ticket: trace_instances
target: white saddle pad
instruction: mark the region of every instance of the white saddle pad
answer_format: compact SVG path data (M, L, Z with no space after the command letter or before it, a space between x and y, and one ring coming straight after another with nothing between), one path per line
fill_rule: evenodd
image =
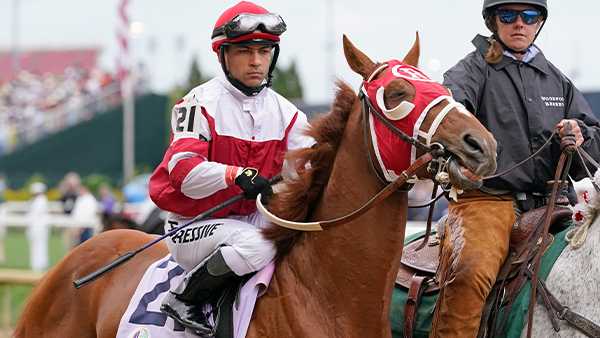
M185 328L160 311L160 306L168 291L179 284L185 276L184 270L168 255L150 265L144 274L120 322L116 338L191 338L198 337L190 330ZM257 298L265 292L268 286L274 270L274 264L270 263L247 282L240 291L234 307L234 328L235 338L241 338L245 337L250 321L251 315Z

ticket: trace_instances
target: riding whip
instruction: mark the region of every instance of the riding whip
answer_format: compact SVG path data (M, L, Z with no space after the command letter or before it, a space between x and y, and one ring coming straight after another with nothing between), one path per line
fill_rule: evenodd
M243 192L229 199L222 203L207 210L200 214L190 221L180 226L173 229L161 236L151 241L132 251L128 251L103 267L77 280L73 281L74 286L78 289L129 260L139 253L145 250L166 238L171 236L195 222L202 220L223 209L239 201L244 198ZM276 184L282 180L281 175L276 175L268 181L270 185Z

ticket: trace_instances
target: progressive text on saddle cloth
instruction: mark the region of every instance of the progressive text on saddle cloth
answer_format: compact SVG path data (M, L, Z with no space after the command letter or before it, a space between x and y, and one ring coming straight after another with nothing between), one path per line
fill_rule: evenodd
M215 230L219 227L223 225L223 223L211 223L189 228L182 229L176 232L170 239L175 243L186 243L209 237L213 235ZM178 222L172 221L168 221L171 228L170 231L178 226Z

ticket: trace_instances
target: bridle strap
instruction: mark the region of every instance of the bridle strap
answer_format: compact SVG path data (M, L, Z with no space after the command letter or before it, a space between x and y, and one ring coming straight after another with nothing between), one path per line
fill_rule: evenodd
M365 101L369 100L361 100L362 111L363 125L363 136L365 148L370 166L375 175L382 184L384 185L388 184L388 181L383 173L378 170L376 166L373 157L376 156L372 153L374 148L371 137L370 122L370 116L368 113L369 109Z
M431 140L434 134L436 133L439 126L447 115L453 108L459 108L463 105L455 101L452 97L448 96L440 96L431 102L429 106L423 111L423 115L426 116L430 109L445 99L449 101L449 102L437 115L426 133L420 130L418 132L421 137L425 138L425 144L430 147L431 143Z
M398 128L384 116L376 109L372 105L368 97L364 91L364 87L361 87L361 90L359 92L359 97L363 104L363 110L368 114L369 112L373 114L373 116L377 117L379 121L383 123L393 134L397 136L404 141L408 143L425 152L430 152L431 148L427 145L420 141L405 133L405 132Z
M396 191L401 187L406 184L409 179L414 176L416 172L427 165L433 158L432 153L426 153L417 159L410 167L403 171L397 179L387 185L374 196L369 199L363 206L343 216L329 220L313 222L298 222L285 220L273 214L262 204L260 194L256 200L257 210L269 221L280 226L291 229L301 231L322 231L324 228L343 224L353 221L384 200Z
M367 78L366 82L371 82L375 77L377 75L383 70L388 67L388 65L387 63L383 63L373 71L369 77Z
M577 312L572 311L569 307L564 305L552 294L543 280L538 279L538 287L544 301L544 305L551 314L551 319L557 318L561 320L566 320L569 324L582 332L589 337L600 337L600 326ZM531 277L530 270L527 270L529 277ZM559 323L555 324L553 320L553 326ZM555 328L557 332L559 331Z

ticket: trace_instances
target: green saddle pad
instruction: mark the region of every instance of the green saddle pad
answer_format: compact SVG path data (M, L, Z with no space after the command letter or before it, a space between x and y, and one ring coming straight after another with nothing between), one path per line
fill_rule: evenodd
M519 338L526 322L531 288L530 282L527 282L519 293L514 303L508 319L507 330L507 338ZM414 337L428 337L438 293L437 292L422 296L420 305L417 311L417 315L414 327ZM392 302L390 310L390 318L393 338L403 338L404 318L404 310L408 293L404 287L395 286L392 296ZM565 239L565 234L571 227L555 235L553 243L542 258L539 274L540 279L546 280L552 267L564 249L568 244ZM425 233L423 232L406 237L405 244L407 244L422 237Z

